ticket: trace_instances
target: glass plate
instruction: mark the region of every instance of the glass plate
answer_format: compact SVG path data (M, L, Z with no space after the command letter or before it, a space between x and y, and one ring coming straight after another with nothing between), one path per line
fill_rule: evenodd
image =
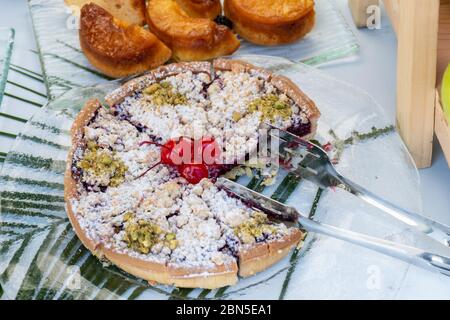
M13 48L14 41L15 35L15 30L11 28L0 28L0 107L2 102L7 79L10 66L10 61Z
M65 6L64 0L29 0L29 4L35 33L49 93L49 97L53 98L72 88L104 82L109 79L93 68L86 59L80 49L77 26L77 18L72 14L72 10ZM258 54L285 57L294 61L300 61L312 65L316 65L352 55L359 51L359 46L357 40L333 0L321 0L316 2L317 22L312 32L303 39L294 44L271 48L253 45L243 40L242 47L236 52L240 54Z
M312 298L393 298L399 289L409 266L391 258L321 235L309 234L302 248L267 270L253 277L243 279L235 286L217 290L179 289L168 286L152 286L123 272L112 266L104 266L84 248L72 230L64 210L63 175L70 142L69 130L73 120L87 99L95 96L99 98L118 86L118 81L92 87L73 89L48 104L29 121L7 158L0 176L1 205L0 218L0 281L4 290L4 298L37 299L156 299L179 298L275 299ZM338 167L342 173L373 191L409 209L419 211L421 206L417 171L400 137L391 127L380 106L369 96L359 89L329 77L316 69L280 58L261 56L240 56L245 60L291 78L316 102L322 113L317 138L321 143L332 142L342 150ZM274 195L321 221L341 227L412 245L418 240L405 226L342 191L327 190L321 194L311 182L295 180L281 172L277 184L263 191ZM248 179L241 179L242 183L248 183Z
M28 48L25 48L15 45L8 63L9 69L3 93L3 98L0 104L0 166L5 155L10 149L17 135L22 131L25 124L30 117L41 107L47 102L46 95L46 87L41 72L39 60L39 56Z

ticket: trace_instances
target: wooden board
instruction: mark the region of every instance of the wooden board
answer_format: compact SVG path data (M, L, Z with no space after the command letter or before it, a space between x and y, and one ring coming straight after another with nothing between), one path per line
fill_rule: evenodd
M389 16L394 29L396 33L398 32L399 16L399 1L401 0L384 0L383 2L387 13Z
M440 0L439 21L439 28L438 49L437 78L439 84L441 80L445 69L450 62L450 0ZM399 20L399 2L402 0L384 0L384 5L395 31L397 32Z
M439 10L440 0L399 0L397 34L398 41L397 86L397 122L398 128L419 169L431 166L434 131L434 110L436 94L436 74L438 38Z

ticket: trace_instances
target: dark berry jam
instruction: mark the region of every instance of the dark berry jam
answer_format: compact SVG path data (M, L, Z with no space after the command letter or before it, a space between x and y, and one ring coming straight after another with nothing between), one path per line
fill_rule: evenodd
M309 135L311 132L312 127L310 122L306 123L297 122L287 130L289 132L295 135L302 137Z
M227 244L218 250L226 254L229 254L236 257L238 256L239 240L234 236L227 236L226 239L226 243Z
M216 164L208 166L209 174L209 178L214 179L218 178L220 176L228 172L233 169L236 165L234 164Z
M215 22L220 25L223 25L231 29L233 26L233 22L229 19L221 14L214 19L214 23Z

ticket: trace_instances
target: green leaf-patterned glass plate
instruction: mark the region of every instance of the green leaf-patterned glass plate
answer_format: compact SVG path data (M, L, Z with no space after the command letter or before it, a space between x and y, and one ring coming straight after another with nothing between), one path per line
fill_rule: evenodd
M84 248L73 232L65 213L63 195L63 174L70 141L69 130L74 118L87 99L95 96L100 98L117 86L118 82L112 82L92 87L73 89L46 105L29 121L6 159L0 178L0 282L4 292L2 298L35 299L155 299L182 298L266 299L319 298L394 298L410 266L394 259L324 236L309 234L302 248L267 270L251 278L243 279L235 286L217 290L179 289L168 286L152 286L123 272L112 266L103 265ZM322 112L317 139L322 143L331 142L341 151L338 167L346 175L375 192L409 209L419 211L421 207L417 172L410 157L399 136L392 128L381 108L371 97L359 89L329 77L316 69L280 58L260 56L242 56L241 58L289 77L301 87L317 104ZM343 191L319 191L310 183L280 173L277 184L265 189L260 187L257 180L241 179L242 183L249 184L281 201L285 201L327 223L412 245L417 241L416 236L395 220L368 206ZM368 281L368 272L376 268L384 277L375 291Z

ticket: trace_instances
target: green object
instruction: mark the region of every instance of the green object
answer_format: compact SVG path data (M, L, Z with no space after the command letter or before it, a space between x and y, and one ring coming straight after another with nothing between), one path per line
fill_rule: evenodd
M448 122L450 123L450 64L445 71L442 83L441 92L441 99L443 107L444 113Z

